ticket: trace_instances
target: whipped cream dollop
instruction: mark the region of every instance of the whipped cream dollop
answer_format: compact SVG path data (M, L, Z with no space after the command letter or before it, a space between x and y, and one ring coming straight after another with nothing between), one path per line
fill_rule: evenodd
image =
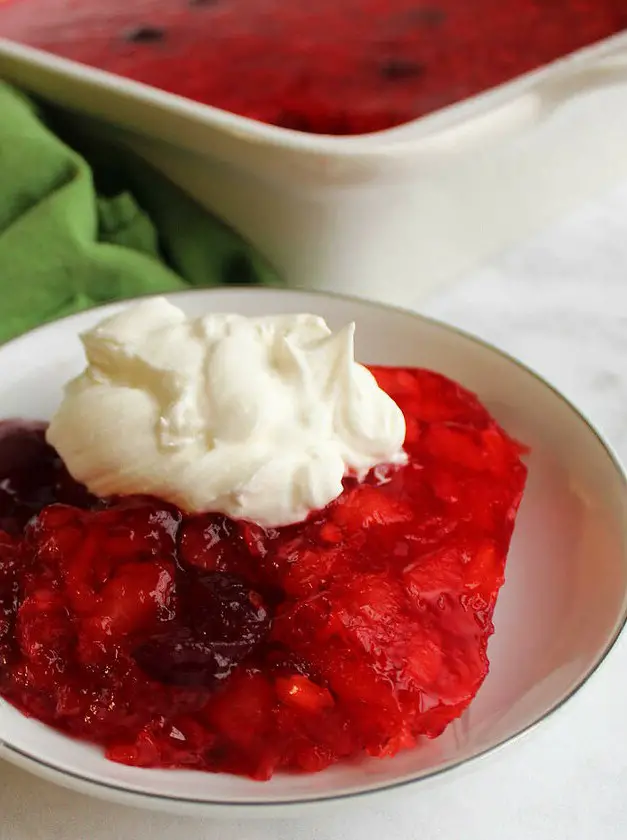
M354 360L354 323L333 334L322 318L308 314L249 317L232 314L209 314L191 319L163 298L142 301L107 319L81 336L88 364L84 372L66 386L64 398L49 427L46 438L63 459L71 475L98 496L148 494L173 503L189 513L213 511L272 527L302 521L311 511L322 508L342 492L342 479L347 473L362 477L378 463L404 463L405 418L397 405L378 385L370 372Z

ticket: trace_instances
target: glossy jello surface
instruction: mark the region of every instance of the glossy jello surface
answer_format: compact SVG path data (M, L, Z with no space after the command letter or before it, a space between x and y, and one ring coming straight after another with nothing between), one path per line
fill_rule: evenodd
M416 744L422 736L435 737L468 706L488 672L487 644L514 523L526 476L521 446L506 435L473 395L443 377L425 370L372 368L380 384L397 402L407 418L406 466L375 468L362 484L347 478L341 497L300 524L270 530L219 515L186 516L172 506L149 498L98 501L72 482L37 424L3 423L0 432L0 693L19 709L63 731L103 746L109 759L134 765L224 771L267 780L276 770L315 771L348 757L389 755Z
M355 134L370 132L401 124L491 88L627 28L627 7L624 0L407 0L296 0L145 0L139 4L115 0L5 0L0 3L0 35L197 100L265 122L314 133Z

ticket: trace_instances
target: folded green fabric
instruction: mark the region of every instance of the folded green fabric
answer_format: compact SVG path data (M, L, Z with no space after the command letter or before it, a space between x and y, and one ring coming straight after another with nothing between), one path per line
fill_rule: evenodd
M149 293L161 293L191 286L209 286L224 283L277 283L277 277L259 256L241 238L144 163L126 153L103 144L61 112L38 107L20 93L0 81L0 343L38 324L108 301Z

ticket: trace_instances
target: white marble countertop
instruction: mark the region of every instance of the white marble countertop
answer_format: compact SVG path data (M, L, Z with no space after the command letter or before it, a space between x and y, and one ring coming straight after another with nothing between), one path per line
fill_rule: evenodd
M495 760L479 763L468 773L427 791L407 790L392 801L361 802L331 816L281 822L214 822L172 817L115 806L66 792L0 762L0 840L165 840L177 836L190 840L359 840L368 836L390 840L584 840L626 840L627 823L627 638L623 638L594 679L558 714L523 741L503 750ZM523 246L514 249L420 307L423 311L479 334L535 367L585 411L610 439L621 456L627 460L627 182Z

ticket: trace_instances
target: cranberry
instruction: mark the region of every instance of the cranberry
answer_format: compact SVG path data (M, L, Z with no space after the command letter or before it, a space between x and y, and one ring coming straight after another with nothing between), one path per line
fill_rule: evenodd
M175 685L209 685L228 676L237 664L250 655L268 632L270 624L269 614L260 595L249 588L235 576L222 573L203 573L192 569L179 575L179 611L184 625L174 627L151 638L135 650L133 654L140 667L153 678Z
M167 684L182 686L213 686L216 681L226 678L234 668L251 650L251 646L244 643L215 641L194 633L190 628L177 626L170 631L153 637L134 650L133 655L138 664L147 675L154 679Z
M48 505L56 501L63 501L80 506L88 506L93 500L83 486L73 481L55 451L45 441L45 424L36 422L2 421L0 425L0 528L12 533L19 533L31 517Z
M223 573L204 573L191 570L179 577L179 596L182 610L193 628L204 637L220 642L244 644L251 646L256 645L269 630L269 614L260 595L235 576Z

